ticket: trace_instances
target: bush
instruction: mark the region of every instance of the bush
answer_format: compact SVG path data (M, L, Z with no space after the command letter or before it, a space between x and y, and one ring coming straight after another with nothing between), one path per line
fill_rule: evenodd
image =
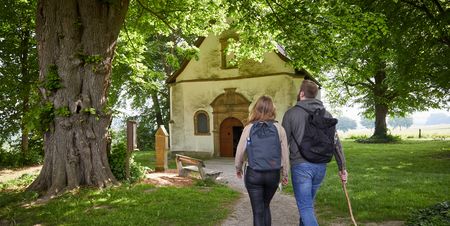
M0 168L12 167L12 168L21 166L22 154L18 151L15 149L11 149L5 150L7 149L0 148Z
M410 216L407 221L405 225L412 226L431 226L450 225L450 220L449 205L448 201L446 201L429 207L424 209L417 210L413 210L410 214Z
M389 135L381 137L375 136L373 136L369 138L356 139L355 141L359 143L396 143L401 141L401 137L400 136L396 136L392 135L389 134Z
M126 180L125 164L126 162L126 144L122 141L117 143L112 146L111 154L108 157L109 162L112 172L116 178L118 180L122 181ZM138 163L133 161L135 160L132 154L130 157L130 182L134 182L139 180L143 178L145 173L145 168Z
M27 154L24 156L19 145L12 146L7 149L0 148L0 168L13 168L32 165L42 164L43 160L44 153L43 146L41 138L33 138L29 140L29 148Z
M351 135L348 139L356 140L359 139L367 139L368 138L367 135Z

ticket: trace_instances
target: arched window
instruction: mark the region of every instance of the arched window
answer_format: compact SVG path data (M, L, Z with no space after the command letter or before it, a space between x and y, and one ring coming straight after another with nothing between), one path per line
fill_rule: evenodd
M197 111L194 116L194 121L195 135L208 135L210 134L209 127L209 117L207 112L205 111L199 110L201 111Z

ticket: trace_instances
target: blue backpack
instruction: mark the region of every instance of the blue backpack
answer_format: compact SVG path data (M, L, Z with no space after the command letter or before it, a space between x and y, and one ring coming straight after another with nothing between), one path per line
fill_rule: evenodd
M249 167L254 170L261 171L276 170L281 168L281 145L277 129L273 121L262 121L254 123L250 130L249 138L248 136L247 140L246 151L247 151L248 161Z

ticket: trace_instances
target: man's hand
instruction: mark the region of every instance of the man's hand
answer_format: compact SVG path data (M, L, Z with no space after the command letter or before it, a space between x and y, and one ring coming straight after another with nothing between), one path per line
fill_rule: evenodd
M341 180L343 183L347 183L348 174L346 170L341 170L343 171L339 171L339 175L341 179Z
M281 183L282 181L282 185L284 186L288 185L288 177L283 177Z
M237 171L236 174L236 175L238 179L242 179L242 172L241 171Z

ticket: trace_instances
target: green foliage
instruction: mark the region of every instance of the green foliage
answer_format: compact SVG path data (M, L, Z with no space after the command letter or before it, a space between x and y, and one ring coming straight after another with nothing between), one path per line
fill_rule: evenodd
M117 144L113 144L111 152L108 158L111 170L116 178L116 179L121 181L126 180L125 163L126 163L127 153L125 142L119 141ZM138 163L133 161L135 160L132 154L130 157L130 182L134 182L138 181L144 177L145 169Z
M198 180L195 182L195 186L202 187L211 187L220 186L220 185L216 183L217 182L209 178L208 178L204 180Z
M55 65L50 65L49 64L48 69L45 79L45 83L44 81L42 85L46 90L52 91L55 91L61 88L62 88L61 79L58 74L58 67Z
M83 60L85 64L92 64L101 63L103 59L103 57L99 55L93 55L91 56L86 56Z
M434 205L424 209L416 210L411 211L410 216L406 222L406 225L411 226L439 226L450 225L450 209L448 201L443 201L445 202L438 203Z
M37 106L30 110L26 117L27 117L27 122L28 122L27 126L30 130L34 130L41 134L49 130L50 126L50 125L53 121L55 116L54 105L50 102L45 102L41 106Z
M29 140L29 148L25 155L20 149L20 146L16 145L12 146L8 148L0 148L0 168L13 168L31 165L43 164L44 153L43 149L42 138L35 136Z
M55 113L54 111L55 116L68 117L72 114L71 113L68 107L66 106L64 107L62 107L55 109Z
M98 114L97 113L95 108L84 108L82 111L87 114L94 115Z
M387 115L403 116L416 110L423 110L448 106L450 96L448 95L449 85L448 81L450 62L449 34L448 21L444 18L449 4L442 1L432 1L413 3L411 1L359 0L329 1L311 1L285 0L281 5L278 1L230 1L230 16L233 20L232 28L241 35L235 51L238 58L256 58L261 49L270 50L277 49L289 56L294 67L306 69L317 77L328 91L326 98L336 105L345 105L362 104L365 110L364 115L373 119L377 110L379 114L385 114L383 108L388 109ZM275 48L276 44L282 45L283 49ZM383 127L375 131L384 131ZM375 124L382 126L382 122Z
M358 140L364 140L368 138L368 136L366 135L352 135L347 139Z
M388 143L396 143L401 141L402 140L400 136L397 136L389 134L388 135L380 137L378 136L372 136L368 138L356 139L355 141L359 143L373 144Z
M21 153L16 150L6 150L2 148L0 148L0 168L11 167L19 167L21 164L22 157Z
M131 100L133 109L136 113L132 115L126 114L114 116L126 119L132 117L138 122L138 147L142 150L150 150L154 148L154 135L159 125L165 125L168 129L169 113L169 90L165 83L166 78L180 67L182 60L196 58L199 49L194 44L199 36L206 36L211 33L217 34L226 28L227 6L223 1L193 1L179 0L173 1L169 4L156 1L131 1L124 28L119 36L116 52L116 56L113 63L112 80L108 103L113 109L119 109L127 100Z
M103 61L103 57L100 55L90 55L84 54L80 52L79 52L75 55L82 61L83 65L92 64L97 64L102 62Z
M3 0L0 6L0 101L0 146L7 143L17 143L21 132L23 131L21 127L26 123L24 117L28 110L38 103L38 93L36 87L36 82L39 76L37 51L34 31L35 29L36 1Z

